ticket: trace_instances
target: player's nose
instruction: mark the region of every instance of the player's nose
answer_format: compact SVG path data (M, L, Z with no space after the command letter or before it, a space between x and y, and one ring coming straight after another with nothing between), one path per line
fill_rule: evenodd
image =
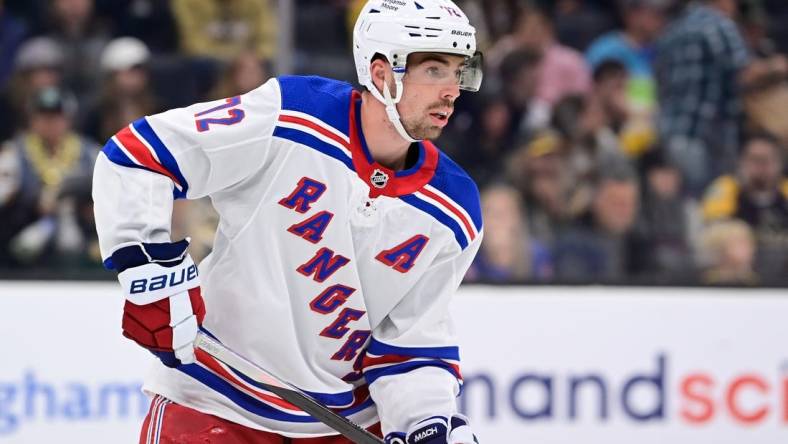
M453 101L460 95L460 89L459 84L454 84L450 85L446 85L440 92L441 96L441 99Z

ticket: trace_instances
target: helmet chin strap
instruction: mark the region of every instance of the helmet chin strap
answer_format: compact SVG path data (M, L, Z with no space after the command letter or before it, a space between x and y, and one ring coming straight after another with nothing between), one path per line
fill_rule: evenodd
M396 100L392 97L389 89L384 81L383 95L381 95L377 88L372 88L373 96L385 105L386 112L389 119L400 136L405 140L412 143L422 141L419 139L415 139L410 136L402 124L396 105L399 101L402 95L403 86L400 80L396 78L395 82L397 90L397 96Z

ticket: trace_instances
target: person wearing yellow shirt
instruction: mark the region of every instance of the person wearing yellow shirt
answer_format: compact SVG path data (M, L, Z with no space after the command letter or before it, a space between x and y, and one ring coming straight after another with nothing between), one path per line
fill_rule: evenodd
M766 133L759 133L748 136L743 145L739 159L737 174L719 176L707 189L702 205L703 218L708 223L721 220L734 219L741 219L753 228L758 242L758 256L756 268L768 277L772 276L777 277L784 276L788 270L788 178L784 173L784 149L776 138Z
M253 49L258 57L269 60L275 57L277 42L276 11L271 0L172 0L173 11L179 30L182 49L187 55L208 57L224 60L230 60L246 50Z

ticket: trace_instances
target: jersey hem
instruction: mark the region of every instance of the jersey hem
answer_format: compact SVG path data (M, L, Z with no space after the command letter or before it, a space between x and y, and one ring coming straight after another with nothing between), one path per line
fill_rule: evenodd
M325 432L304 432L286 431L272 427L267 427L258 423L251 421L242 415L227 414L233 411L210 411L206 408L200 407L180 396L176 391L172 391L162 385L150 383L145 383L142 389L144 393L152 398L157 395L161 396L175 403L202 413L218 417L237 424L257 430L276 434L290 438L315 438L340 435L328 426L323 424L327 431ZM352 422L366 429L380 422L376 413L372 418L367 421ZM363 410L354 414L355 415L367 413ZM298 425L298 423L282 423L289 425ZM370 409L376 409L373 403ZM322 424L319 422L311 424ZM211 401L209 397L207 400Z

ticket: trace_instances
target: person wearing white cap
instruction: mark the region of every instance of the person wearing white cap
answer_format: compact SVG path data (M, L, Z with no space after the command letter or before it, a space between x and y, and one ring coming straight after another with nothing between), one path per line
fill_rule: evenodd
M105 47L100 57L100 67L103 74L101 91L95 102L87 106L82 126L88 134L100 140L105 140L126 123L146 115L156 113L159 109L151 87L148 69L148 65L151 55L145 43L135 37L121 37L113 40Z
M100 59L100 66L103 71L107 72L127 70L147 63L150 57L150 51L144 42L134 37L119 37L109 42L102 52Z
M96 91L96 85L100 83L99 59L104 48L109 40L109 28L103 25L96 13L96 0L49 0L47 14L50 20L45 30L47 36L53 38L60 46L64 57L63 80L63 86L76 96L81 110L85 110L85 105L95 99Z
M10 137L24 125L24 118L27 104L36 92L46 88L60 85L63 79L64 57L59 44L49 37L36 37L23 42L15 56L14 71L7 87L0 90L0 117L0 140Z
M58 43L49 37L37 37L26 41L19 49L14 65L17 71L27 71L39 68L61 68L64 62L64 58L62 49Z

